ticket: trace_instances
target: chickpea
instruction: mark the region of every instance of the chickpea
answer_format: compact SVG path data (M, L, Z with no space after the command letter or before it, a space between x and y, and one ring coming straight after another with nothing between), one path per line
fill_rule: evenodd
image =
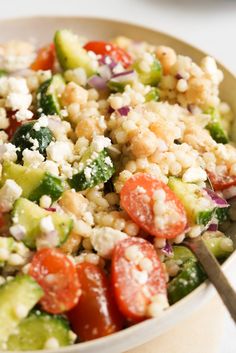
M85 119L81 119L78 123L75 130L76 135L79 139L79 137L84 137L90 141L92 140L94 134L98 134L102 132L98 125L98 121L96 119L92 118L87 118Z
M176 63L177 59L176 53L175 52L172 48L164 46L158 46L157 49L156 54L161 63L163 67L164 73L167 74L170 72L170 68Z
M75 215L77 218L81 218L88 206L88 200L82 195L78 193L74 192L70 190L68 190L64 192L60 200L59 199L59 203L61 207Z
M154 153L157 147L157 142L155 134L152 132L147 130L141 132L132 139L131 144L131 150L135 157L149 156Z
M87 103L88 97L88 91L73 82L69 82L66 86L63 92L61 97L61 101L62 105L67 106L70 104L75 103L79 103L80 105L84 105Z

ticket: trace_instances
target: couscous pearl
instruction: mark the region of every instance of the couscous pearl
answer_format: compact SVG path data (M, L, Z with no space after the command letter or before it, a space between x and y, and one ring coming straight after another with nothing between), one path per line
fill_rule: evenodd
M52 201L51 197L47 195L43 195L40 199L40 207L45 208L49 208L51 205Z
M14 312L17 317L17 318L22 319L26 317L28 313L28 310L26 306L22 304L17 304L14 308Z
M126 227L125 225L124 231L130 236L134 236L138 235L139 231L139 229L138 225L134 224L136 223L130 222L126 222Z
M7 261L10 255L8 249L4 248L0 248L0 260L3 261Z
M8 264L13 266L17 266L22 265L26 262L25 261L20 255L15 253L16 254L10 254L8 260Z
M44 349L54 349L59 348L60 345L59 344L58 340L56 338L52 337L50 338L45 342Z

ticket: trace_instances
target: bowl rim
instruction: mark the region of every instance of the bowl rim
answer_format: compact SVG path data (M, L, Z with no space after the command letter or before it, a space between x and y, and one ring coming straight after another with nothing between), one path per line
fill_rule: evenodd
M207 301L211 298L216 291L211 283L207 280L206 280L188 295L176 303L172 305L158 318L151 318L119 331L104 337L98 338L93 340L56 348L58 352L65 351L68 353L75 353L79 347L81 353L86 347L86 351L90 348L98 348L105 343L109 345L114 345L114 340L128 339L131 334L138 334L140 330L149 327L153 327L164 326L165 321L168 321L169 317L181 312L182 306L186 307L190 299L200 296L202 293L202 299L197 307L192 308L191 303L187 306L192 309L192 313L202 306ZM193 45L187 41L169 33L158 29L156 29L151 26L139 24L134 21L126 21L105 17L100 17L84 15L52 15L50 14L46 15L35 15L4 18L0 20L0 26L2 23L27 21L35 19L40 20L58 19L57 20L79 19L91 21L97 21L103 23L114 23L127 26L135 27L168 37L173 40L190 48L202 55L208 54L197 46ZM236 249L226 260L222 265L224 272L227 272L230 266L236 259ZM216 58L217 64L221 67L236 80L236 74L226 67ZM170 328L174 326L176 322L184 320L187 317L187 313L179 320L173 320L173 324L167 326ZM45 349L41 352L52 352L52 349ZM32 353L37 353L41 350L29 351ZM160 334L164 333L166 329L162 329ZM24 353L21 351L15 351L19 353Z

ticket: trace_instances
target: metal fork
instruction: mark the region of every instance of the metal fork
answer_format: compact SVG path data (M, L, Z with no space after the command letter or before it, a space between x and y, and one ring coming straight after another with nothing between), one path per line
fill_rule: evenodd
M189 238L184 241L185 245L195 254L200 263L204 269L209 279L216 289L226 307L235 323L236 323L236 291L235 291L226 277L221 267L212 253L208 249L203 240L201 236L193 239ZM232 225L227 231L227 235L231 237L235 250L236 248L236 226Z

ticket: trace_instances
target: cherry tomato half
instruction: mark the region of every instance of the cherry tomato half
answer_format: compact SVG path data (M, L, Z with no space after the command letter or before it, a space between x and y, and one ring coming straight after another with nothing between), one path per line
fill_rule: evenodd
M123 320L113 300L106 276L102 269L93 264L84 262L77 266L77 270L79 281L81 284L82 293L78 303L68 314L69 320L74 331L79 336L82 341L86 341L105 336L122 329Z
M162 294L166 295L166 285L164 273L162 265L152 244L145 239L132 237L120 241L116 246L113 253L112 262L112 283L116 301L120 310L126 318L134 322L141 321L147 317L147 306L151 301L151 297L158 294ZM129 258L127 251L132 252Z
M50 44L40 49L39 50L37 56L35 60L31 65L31 69L36 71L41 70L52 70L54 65L55 59L55 48L53 43Z
M232 186L236 185L236 177L228 175L217 175L210 172L208 172L208 176L211 183L215 191L220 191L228 188Z
M45 294L40 303L45 311L54 314L62 313L69 310L77 304L81 291L75 266L67 256L63 254L60 250L51 248L45 248L36 252L32 260L29 273L39 284L43 289Z
M120 63L122 64L124 68L128 68L132 63L132 60L130 55L123 49L114 44L108 42L100 41L92 41L87 43L84 47L87 51L92 51L96 54L98 55L99 54L103 56L110 56L116 63Z
M22 123L17 121L15 117L13 112L8 112L9 125L7 129L5 129L6 134L7 133L9 141L10 140L11 140L14 134L18 127L22 125Z
M185 210L181 202L167 185L148 174L144 173L138 173L127 180L120 193L122 208L127 212L134 222L151 235L161 238L174 238L180 234L185 230L187 223L187 219ZM163 190L165 193L165 199L163 202L169 215L165 221L164 225L160 226L155 222L155 217L153 208L154 206L154 198L153 200L154 192L158 190Z

